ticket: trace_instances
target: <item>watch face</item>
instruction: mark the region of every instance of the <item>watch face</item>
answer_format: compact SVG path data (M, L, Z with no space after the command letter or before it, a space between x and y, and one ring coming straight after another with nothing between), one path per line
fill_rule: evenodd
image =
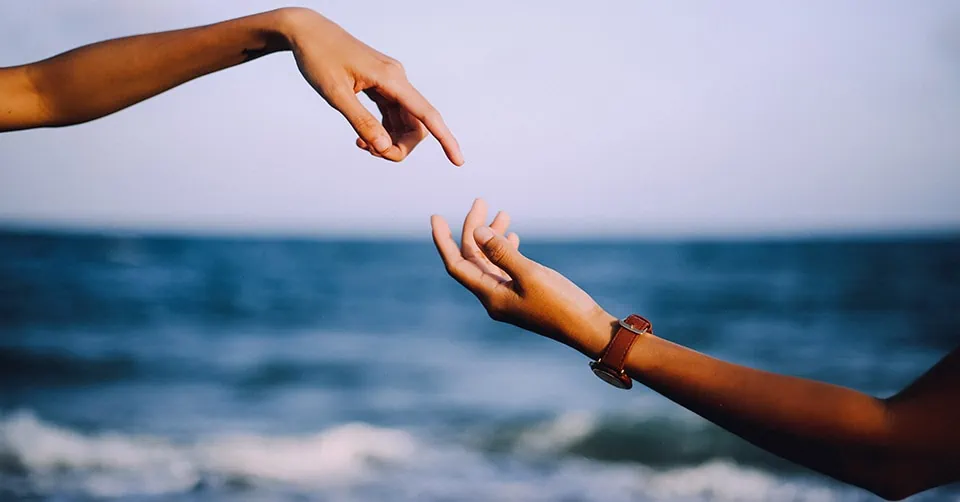
M628 389L632 387L631 383L628 379L626 382L617 375L602 367L598 366L593 366L592 369L597 376L609 384L622 389Z

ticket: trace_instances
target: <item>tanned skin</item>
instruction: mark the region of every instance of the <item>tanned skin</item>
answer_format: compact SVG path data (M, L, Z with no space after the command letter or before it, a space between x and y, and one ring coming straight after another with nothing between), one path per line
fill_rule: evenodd
M201 27L127 37L87 45L39 62L0 69L0 132L34 128L66 126L86 122L111 114L199 77L281 51L291 51L304 78L332 106L344 115L358 135L357 146L376 156L393 161L403 160L428 133L437 137L451 163L462 165L463 157L456 140L435 108L410 84L400 63L362 43L330 20L311 10L299 8L285 8ZM379 121L356 98L362 90L378 105L383 118Z
M882 399L836 385L763 371L718 360L651 334L643 334L633 346L624 365L629 376L675 402L765 450L846 483L861 487L889 500L898 500L934 487L960 481L960 346L954 349L919 378L892 397ZM464 221L460 248L453 240L448 225L439 215L432 218L434 242L450 275L478 297L491 317L560 341L595 360L603 353L619 323L582 290L560 274L520 254L517 234L505 234L510 218L502 212L486 227L486 204L478 199Z

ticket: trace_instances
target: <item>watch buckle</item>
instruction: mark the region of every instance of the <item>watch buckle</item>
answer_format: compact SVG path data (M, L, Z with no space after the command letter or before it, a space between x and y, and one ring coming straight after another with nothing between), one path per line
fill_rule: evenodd
M641 330L639 330L625 322L625 319L621 319L618 321L620 327L638 335L642 335L650 332L650 325L648 321L647 325Z

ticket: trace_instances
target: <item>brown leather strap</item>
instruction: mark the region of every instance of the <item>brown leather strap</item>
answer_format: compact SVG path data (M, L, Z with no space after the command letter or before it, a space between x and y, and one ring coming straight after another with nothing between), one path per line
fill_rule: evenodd
M652 333L652 325L648 320L636 314L632 314L621 322L631 327L634 331L625 328L621 325L616 332L604 352L598 360L598 364L612 370L618 374L623 372L625 360L632 346L642 333Z

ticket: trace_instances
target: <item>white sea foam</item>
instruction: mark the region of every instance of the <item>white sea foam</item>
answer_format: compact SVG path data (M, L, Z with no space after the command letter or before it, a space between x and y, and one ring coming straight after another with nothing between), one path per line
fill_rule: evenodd
M567 412L550 421L523 432L517 442L517 449L540 453L545 452L561 451L592 433L596 429L598 422L596 415L584 412Z
M351 483L360 480L370 473L372 466L388 463L400 463L412 457L417 449L417 444L411 435L403 431L375 427L365 424L356 423L339 426L310 436L283 438L267 438L256 436L240 436L226 437L200 443L196 448L202 465L214 471L231 475L264 478L278 481L300 483Z
M43 491L66 490L87 492L94 495L109 496L129 493L132 488L141 493L154 494L187 489L196 483L199 476L184 450L161 440L147 437L128 436L110 433L97 436L84 436L73 431L41 422L30 413L18 413L0 422L0 450L27 469L33 481ZM82 471L82 476L63 476L67 471Z
M755 469L745 468L728 461L714 461L709 463L693 467L673 469L667 472L649 473L648 491L658 498L668 500L716 500L739 501L768 500L826 502L842 499L836 490L814 485L808 482L802 483L783 479Z
M190 490L205 476L241 477L296 484L329 486L333 484L360 482L378 466L402 461L413 456L417 446L412 436L404 431L380 428L364 424L346 424L311 435L296 437L265 437L250 435L223 436L200 440L191 444L176 444L162 438L111 433L86 435L40 421L33 414L21 412L0 420L0 454L13 459L29 472L35 487L44 492L63 490L83 492L98 496L112 496L137 493L158 494Z
M554 467L491 459L488 455L453 444L443 444L415 437L411 432L356 423L341 425L304 436L270 436L240 435L207 437L183 445L164 438L113 433L85 434L38 420L34 415L22 412L0 419L0 458L14 459L28 474L29 491L50 494L75 493L96 496L158 495L165 500L185 495L201 483L214 486L229 479L242 479L245 484L267 490L277 486L304 494L305 498L331 496L339 500L512 500L535 501L573 500L758 501L772 500L824 502L859 499L864 493L806 480L788 479L723 461L662 471L632 464L608 464L577 458L559 460ZM527 447L545 449L576 441L597 426L591 415L569 414L534 430L523 441Z

